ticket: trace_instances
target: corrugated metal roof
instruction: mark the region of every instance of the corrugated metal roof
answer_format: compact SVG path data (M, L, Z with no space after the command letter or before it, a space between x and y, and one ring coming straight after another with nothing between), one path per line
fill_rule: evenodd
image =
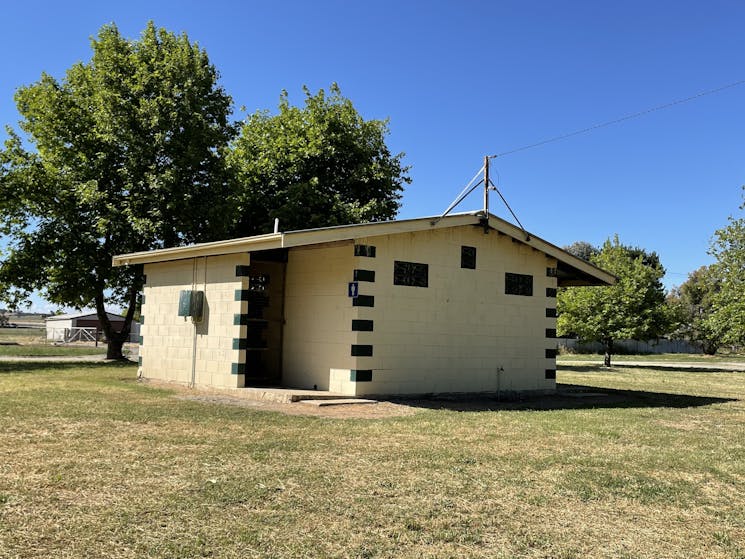
M92 318L97 319L97 312L81 312L79 313L74 313L58 315L51 316L45 319L47 321L76 319L92 317ZM107 312L108 317L110 320L114 320L119 319L124 320L124 316L118 314Z

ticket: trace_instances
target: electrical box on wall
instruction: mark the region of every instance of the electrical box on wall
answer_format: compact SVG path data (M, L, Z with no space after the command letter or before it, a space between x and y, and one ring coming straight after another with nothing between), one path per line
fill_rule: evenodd
M178 316L191 317L196 321L201 320L203 312L204 300L204 291L182 290L179 294Z

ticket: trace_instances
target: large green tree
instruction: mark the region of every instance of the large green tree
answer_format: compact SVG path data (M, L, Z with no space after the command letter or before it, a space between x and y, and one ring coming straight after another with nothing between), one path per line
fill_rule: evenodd
M560 290L557 299L557 330L560 335L577 335L580 340L601 342L605 349L605 365L610 367L616 339L648 339L657 337L665 332L669 323L669 315L665 302L665 295L661 280L665 272L655 252L650 253L640 248L621 245L617 236L612 240L607 240L597 254L591 256L591 263L617 276L617 283L607 287L574 287Z
M20 116L20 132L8 129L9 138L0 154L0 231L11 243L0 263L0 294L6 287L6 298L20 300L37 289L51 302L78 308L94 305L109 342L108 357L121 357L122 342L127 338L144 278L140 267L112 268L111 258L114 254L153 249L224 237L228 229L229 187L222 154L235 132L229 120L232 100L218 83L218 73L203 50L184 34L176 35L149 23L137 41L122 37L115 25L105 25L91 42L92 56L89 62L74 64L60 81L44 73L39 81L18 90L15 99ZM104 309L106 303L124 305L126 321L122 332L114 332Z
M711 272L719 283L719 289L713 297L712 311L708 321L708 326L720 336L721 343L737 346L745 346L745 218L730 218L729 225L716 232L710 248L710 254L716 258L716 262L711 266ZM745 204L740 208L745 210Z
M239 215L235 233L245 235L271 232L273 220L278 217L282 231L391 219L396 215L403 185L411 181L402 162L403 154L391 154L385 142L388 131L387 120L364 120L348 98L344 97L334 83L327 94L323 89L314 95L304 87L305 101L302 107L291 105L286 92L281 93L278 113L273 115L265 111L255 112L244 121L229 157L230 164L237 182L236 192Z

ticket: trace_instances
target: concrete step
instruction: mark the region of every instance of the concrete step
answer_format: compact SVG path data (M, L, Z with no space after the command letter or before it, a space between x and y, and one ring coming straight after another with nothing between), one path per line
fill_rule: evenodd
M308 399L300 400L299 403L320 407L324 406L341 405L375 404L378 401L358 398L338 398L336 399L324 399L312 400Z
M327 391L313 390L294 389L275 387L247 387L238 389L242 397L255 400L268 401L283 403L315 401L324 401L345 399L356 400L345 395Z

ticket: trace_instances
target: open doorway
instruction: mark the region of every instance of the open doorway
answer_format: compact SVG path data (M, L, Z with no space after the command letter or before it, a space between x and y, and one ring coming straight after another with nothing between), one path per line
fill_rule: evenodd
M279 386L282 381L282 349L284 318L284 294L287 251L280 249L266 251L252 252L249 279L248 303L245 344L246 352L245 386Z

